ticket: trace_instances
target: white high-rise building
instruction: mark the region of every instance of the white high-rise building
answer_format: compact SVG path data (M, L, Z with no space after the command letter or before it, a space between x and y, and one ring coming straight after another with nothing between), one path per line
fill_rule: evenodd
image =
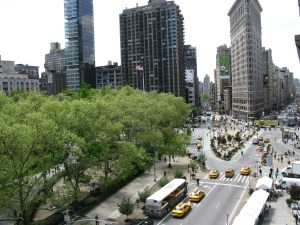
M232 86L232 113L235 118L246 120L253 117L258 118L262 117L264 99L263 98L263 87L262 64L261 66L262 58L262 49L261 26L261 16L262 8L258 0L236 0L228 13L230 20L231 52L231 64Z

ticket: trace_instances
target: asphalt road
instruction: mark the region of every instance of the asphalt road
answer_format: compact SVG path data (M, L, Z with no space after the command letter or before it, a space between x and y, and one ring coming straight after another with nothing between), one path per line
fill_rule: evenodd
M195 184L190 184L188 187L188 194L197 188L205 190L205 197L198 203L192 203L192 209L185 217L180 219L174 218L169 214L155 223L158 225L164 225L168 224L173 225L191 225L195 224L210 225L226 225L228 221L230 223L237 207L250 182L250 176L243 176L238 173L243 165L255 164L255 159L252 157L256 155L254 151L251 158L245 157L238 157L233 161L223 161L210 154L209 150L210 142L210 135L208 135L208 125L198 128L194 128L194 131L191 137L191 145L187 148L190 153L194 154L198 153L196 147L198 134L203 137L202 144L204 147L204 151L207 157L207 166L210 170L214 168L219 170L221 175L216 179L211 179L207 176L202 179L198 188ZM225 178L224 172L230 167L234 168L236 172L235 176L232 178ZM185 200L187 200L187 196Z

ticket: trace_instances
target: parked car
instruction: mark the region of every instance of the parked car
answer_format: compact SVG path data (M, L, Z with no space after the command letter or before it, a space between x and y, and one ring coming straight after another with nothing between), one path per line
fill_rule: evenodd
M181 218L185 216L189 211L191 208L191 204L188 200L188 202L184 202L177 205L172 211L172 216L175 217Z

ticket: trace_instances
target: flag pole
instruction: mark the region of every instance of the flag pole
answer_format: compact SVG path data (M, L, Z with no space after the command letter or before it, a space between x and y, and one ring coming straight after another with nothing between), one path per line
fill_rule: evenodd
M145 71L144 67L145 68L143 59L143 55L141 58L142 65L143 67L142 73L142 77L143 81L142 79L143 85L143 93L145 90L145 82L144 75Z
M143 75L143 91L145 91L145 87L144 74L144 70L142 71Z

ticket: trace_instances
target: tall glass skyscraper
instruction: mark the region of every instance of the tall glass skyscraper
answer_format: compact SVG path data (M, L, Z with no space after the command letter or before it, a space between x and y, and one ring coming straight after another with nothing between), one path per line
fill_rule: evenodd
M67 71L67 87L69 90L76 91L80 88L82 82L85 82L89 84L94 88L96 87L95 76L95 60L94 37L94 27L93 4L93 0L64 0L65 31L66 44L65 51L65 55Z

